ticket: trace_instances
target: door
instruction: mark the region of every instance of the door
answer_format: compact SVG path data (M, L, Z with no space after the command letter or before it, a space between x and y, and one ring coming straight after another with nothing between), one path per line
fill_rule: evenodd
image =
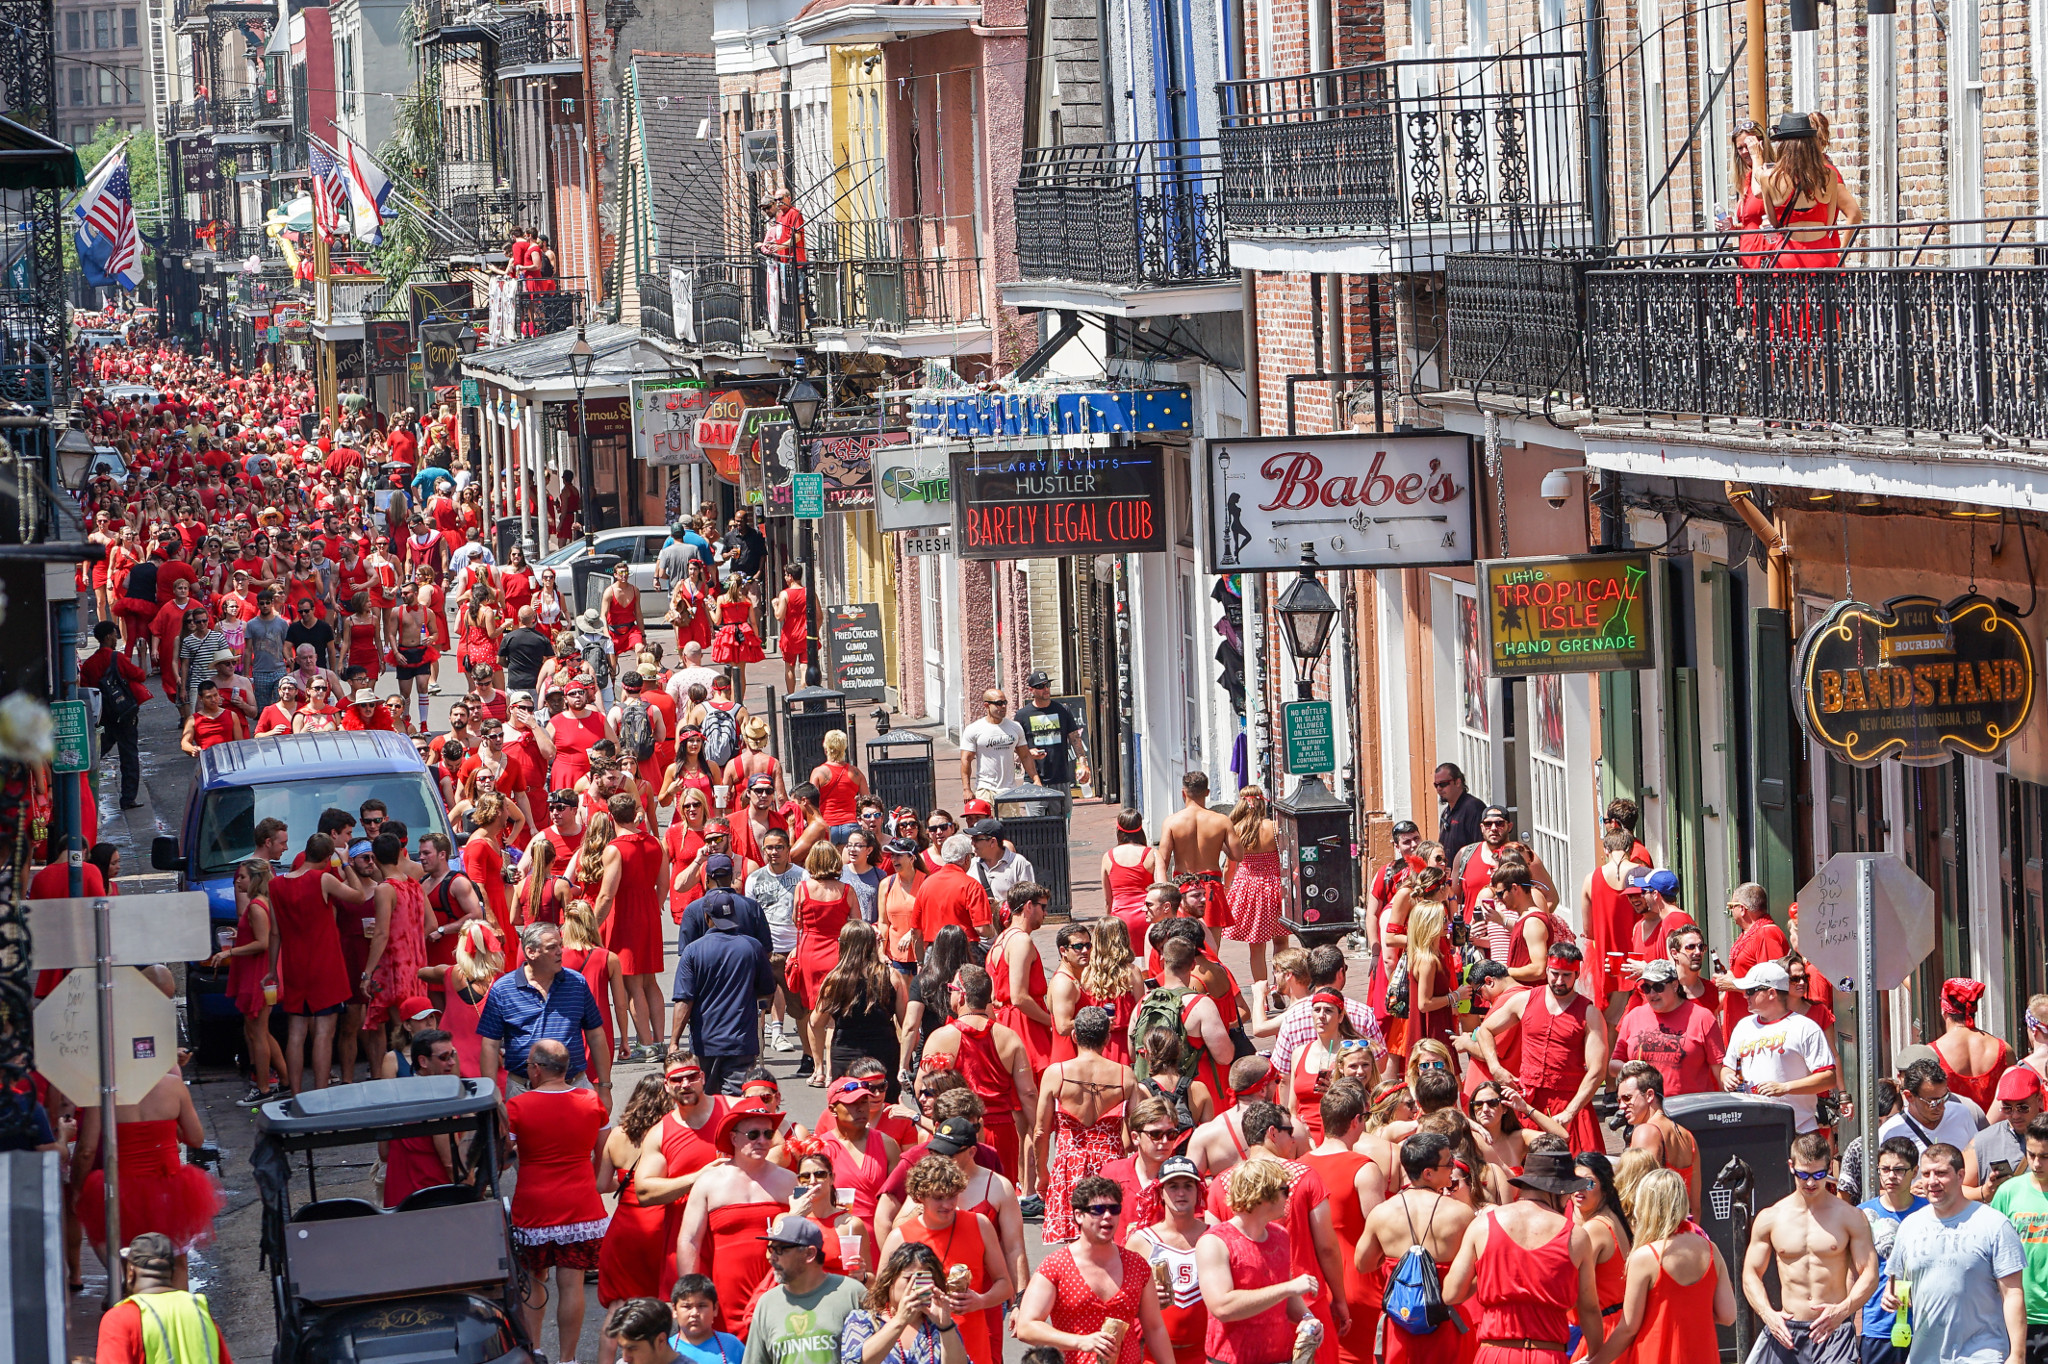
M922 652L924 706L926 719L941 720L944 715L944 643L941 616L940 594L938 590L939 559L935 556L921 556L918 561L920 644Z
M2044 920L2044 845L2048 845L2048 788L2000 774L1999 780L2001 901L2011 982L2006 1037L2018 1038L2027 1034L2022 1017L2026 998L2048 990L2048 920ZM1996 1031L1996 1024L1987 1020L1985 1025Z
M1530 777L1528 817L1524 825L1537 856L1566 885L1559 888L1562 895L1569 885L1571 834L1568 767L1567 763L1565 678L1554 673L1529 677L1526 688L1529 707L1529 761ZM1574 676L1573 681L1583 684L1581 677Z
M1969 893L1967 859L1958 853L1964 845L1963 759L1959 757L1937 766L1903 769L1905 830L1902 842L1906 863L1933 890L1938 931L1936 947L1911 978L1914 1041L1927 1042L1940 1036L1944 1027L1939 1010L1939 991L1942 981L1953 976L1972 974L1967 903Z

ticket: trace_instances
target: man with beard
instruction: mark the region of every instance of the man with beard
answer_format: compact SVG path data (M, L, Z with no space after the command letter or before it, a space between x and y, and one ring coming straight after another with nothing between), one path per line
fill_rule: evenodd
M1573 1150L1603 1150L1602 1135L1590 1106L1592 1096L1607 1076L1609 1041L1604 1018L1576 988L1582 959L1575 943L1552 942L1546 959L1545 988L1525 990L1488 1015L1475 1034L1485 1066L1496 1082L1517 1085L1529 1102L1568 1128ZM1495 1039L1518 1024L1522 1059L1519 1075L1510 1074L1500 1061Z
M675 1244L677 1274L707 1272L718 1288L721 1320L718 1327L750 1340L752 1324L741 1314L780 1253L772 1258L762 1249L767 1242L758 1229L786 1212L797 1181L793 1172L770 1163L767 1155L784 1118L760 1099L743 1099L731 1105L718 1125L716 1145L730 1159L706 1168L690 1191ZM754 1322L779 1325L780 1318L755 1316ZM817 1229L814 1245L822 1255L822 1231ZM780 1231L795 1235L797 1230L779 1222ZM791 1267L803 1261L791 1255Z
M848 1316L863 1305L866 1290L860 1281L826 1272L822 1229L810 1218L791 1213L777 1218L761 1238L775 1283L760 1290L750 1320L742 1323L739 1332L747 1342L742 1364L839 1364L840 1336Z

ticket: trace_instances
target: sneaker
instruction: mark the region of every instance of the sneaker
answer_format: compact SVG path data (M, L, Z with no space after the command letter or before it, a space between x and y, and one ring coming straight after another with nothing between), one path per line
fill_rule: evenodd
M1026 1220L1043 1220L1045 1209L1043 1198L1035 1194L1018 1200L1019 1215Z
M813 1074L815 1066L811 1056L805 1055L799 1062L795 1074L795 1078L804 1078Z
M252 1107L268 1101L276 1095L276 1087L269 1090L262 1090L252 1085L236 1102L238 1106Z
M773 1048L779 1052L786 1053L798 1050L796 1042L779 1029L771 1029L770 1038Z

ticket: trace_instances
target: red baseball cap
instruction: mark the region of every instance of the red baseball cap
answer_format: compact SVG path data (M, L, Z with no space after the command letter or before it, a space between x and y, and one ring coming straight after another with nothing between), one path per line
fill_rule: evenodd
M2031 1067L2024 1065L2013 1065L2003 1073L1997 1088L1996 1097L1999 1101L2014 1102L2022 1101L2041 1095L2043 1087L2041 1078Z

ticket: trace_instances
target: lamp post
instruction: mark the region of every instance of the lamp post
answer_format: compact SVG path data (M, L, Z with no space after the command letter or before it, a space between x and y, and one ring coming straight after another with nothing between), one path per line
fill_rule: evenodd
M792 473L809 473L807 443L825 401L824 391L804 373L803 363L800 358L782 396L782 402L789 412L796 439L796 456ZM797 523L799 556L805 576L805 684L807 688L818 687L821 681L817 639L818 583L815 568L815 526L809 518L800 518Z
M1339 607L1319 580L1313 544L1303 544L1300 574L1279 596L1276 606L1295 664L1298 700L1312 700L1313 674L1332 632Z
M594 475L585 396L594 361L594 353L586 338L584 327L579 325L576 340L570 350L568 361L575 389L578 411L578 476L586 554L594 553L594 534L597 511L594 486Z

